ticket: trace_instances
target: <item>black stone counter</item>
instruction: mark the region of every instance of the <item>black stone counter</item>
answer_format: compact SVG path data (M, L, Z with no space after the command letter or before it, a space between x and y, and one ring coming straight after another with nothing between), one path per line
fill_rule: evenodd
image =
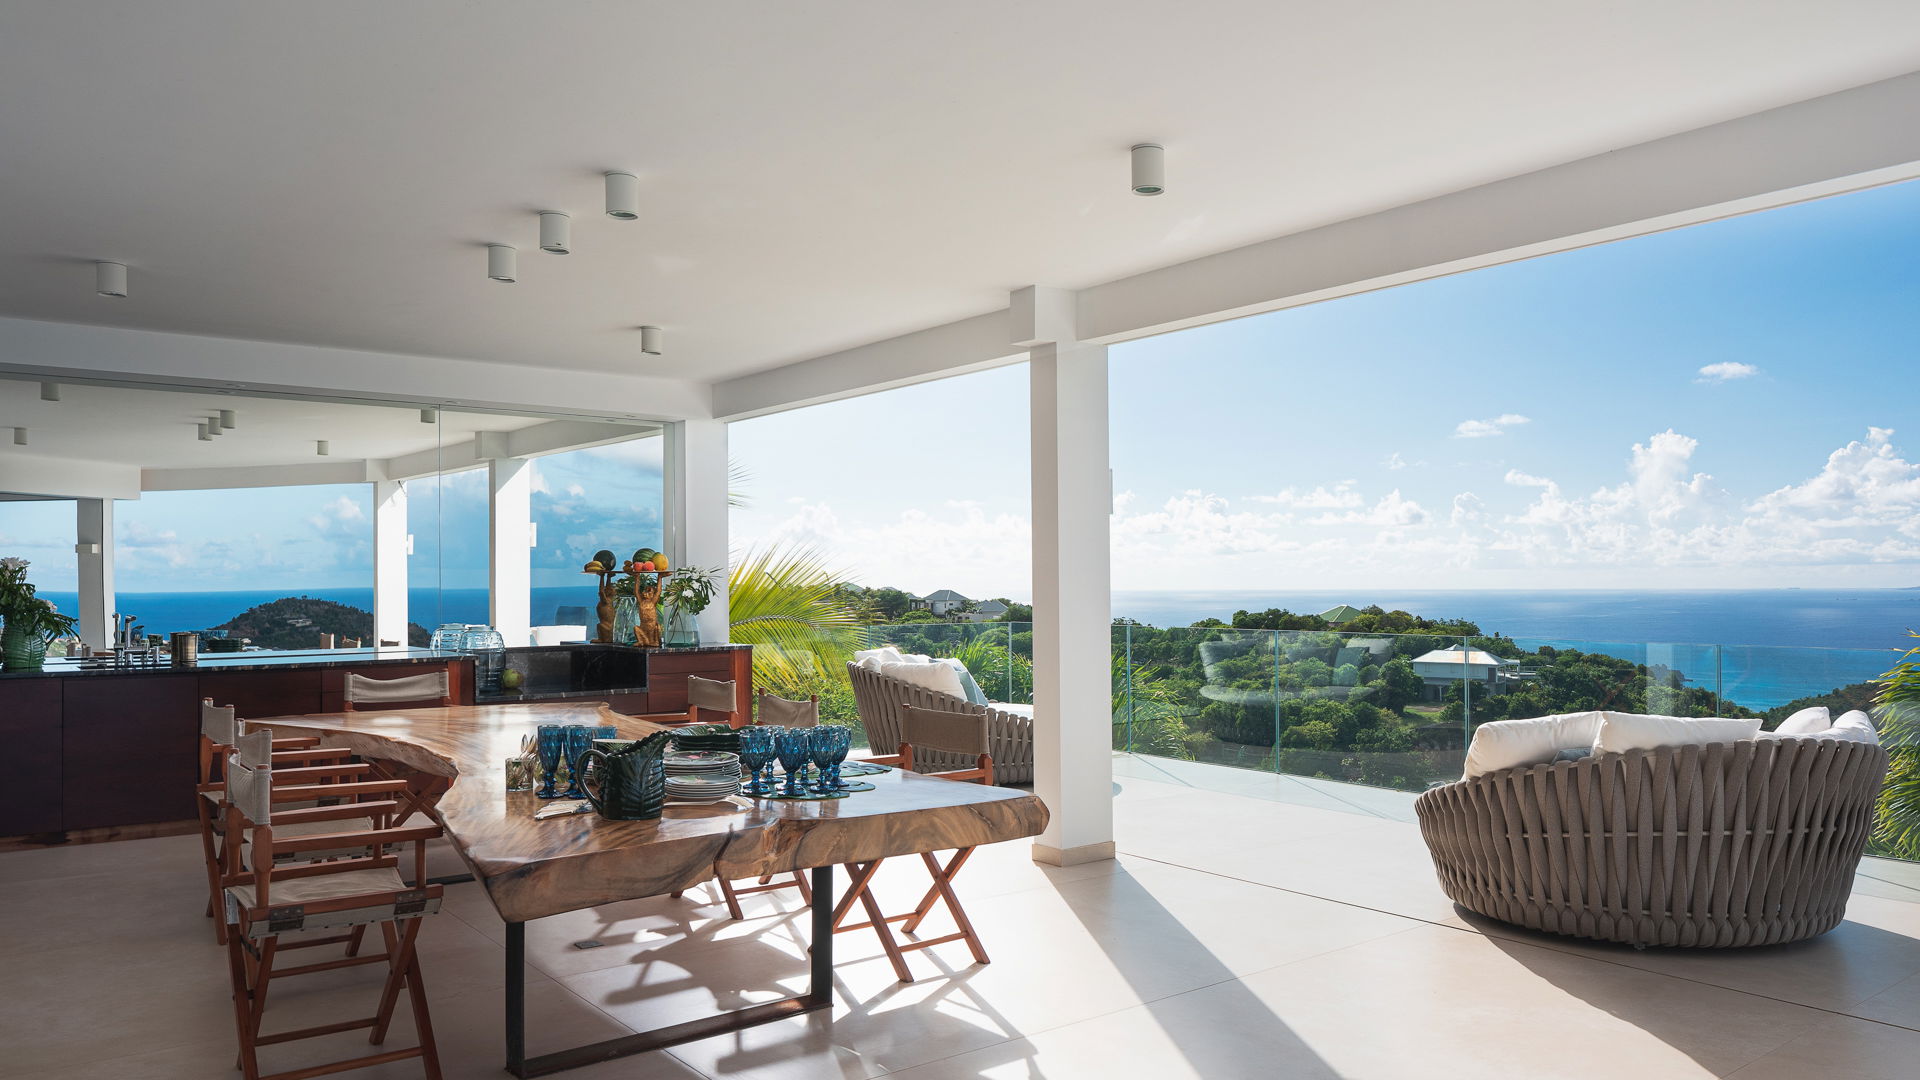
M467 654L406 647L296 651L263 651L232 653L202 653L195 664L177 666L164 659L158 663L116 667L106 658L82 659L50 658L41 671L0 671L0 679L20 679L141 675L159 675L174 672L231 672L269 670L323 669L436 662L462 658Z

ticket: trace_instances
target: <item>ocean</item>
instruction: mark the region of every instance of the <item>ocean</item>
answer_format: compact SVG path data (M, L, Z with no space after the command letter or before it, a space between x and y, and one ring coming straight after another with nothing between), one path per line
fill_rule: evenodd
M1523 647L1572 647L1675 668L1696 685L1716 689L1742 705L1760 710L1876 677L1893 665L1896 650L1918 643L1903 636L1909 627L1920 629L1920 589L1866 590L1777 589L1773 590L1665 592L1545 591L1253 592L1249 591L1115 592L1113 614L1161 627L1184 626L1208 616L1230 621L1233 611L1279 608L1310 614L1344 603L1402 609L1424 616L1471 619L1485 631L1514 637ZM161 592L118 594L120 610L136 615L150 633L203 629L223 623L247 608L298 592L269 590L207 593ZM411 620L430 629L443 622L484 623L489 619L487 589L410 589ZM553 623L561 606L591 607L595 599L591 585L532 589L533 622ZM320 589L303 594L371 610L372 589ZM45 593L66 612L77 606L75 594Z

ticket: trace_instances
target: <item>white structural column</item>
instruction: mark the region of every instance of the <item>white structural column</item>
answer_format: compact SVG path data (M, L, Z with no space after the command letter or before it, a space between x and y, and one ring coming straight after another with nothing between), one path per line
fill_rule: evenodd
M1035 791L1048 806L1052 818L1032 849L1035 860L1063 866L1113 857L1109 517L1111 510L1108 431L1108 379L1105 347L1073 340L1073 294L1031 287L1013 294L1015 344L1028 347L1031 382L1032 561L1034 602Z
M507 646L524 646L530 643L531 542L530 501L533 464L525 458L494 458L489 461L490 584L491 625L502 634Z
M111 618L116 606L114 575L114 501L109 498L81 498L76 500L76 544L80 629L81 639L97 650L111 647L113 632Z
M666 547L676 566L716 571L717 588L713 600L697 619L702 642L711 643L730 641L730 616L727 583L729 564L729 477L727 424L717 420L686 420L668 425L664 459L667 510Z
M370 645L388 640L408 645L408 563L409 547L407 491L402 481L382 480L373 483L373 531L375 639Z

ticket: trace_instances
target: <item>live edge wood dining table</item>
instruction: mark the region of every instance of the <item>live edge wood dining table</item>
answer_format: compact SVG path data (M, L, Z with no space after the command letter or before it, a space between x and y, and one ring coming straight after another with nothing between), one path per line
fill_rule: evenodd
M865 778L877 788L837 800L668 805L659 821L611 821L590 813L535 820L531 815L542 803L530 792L507 792L503 765L539 723L613 725L627 738L639 738L660 728L591 703L529 703L316 714L249 720L281 735L314 735L407 782L420 809L437 820L506 923L506 1066L516 1077L538 1076L763 1024L831 1006L833 865L973 846L1037 835L1049 819L1044 803L1025 791L935 779L895 770ZM737 880L800 870L812 870L810 985L801 995L570 1049L527 1057L524 1028L525 922L545 916L684 889L716 877Z

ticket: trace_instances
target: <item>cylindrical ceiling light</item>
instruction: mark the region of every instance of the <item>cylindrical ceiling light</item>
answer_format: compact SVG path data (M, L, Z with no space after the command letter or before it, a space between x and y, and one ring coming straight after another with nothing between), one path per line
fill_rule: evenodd
M212 435L208 422L203 421L198 423L197 428L197 436L200 441L211 441Z
M1164 149L1160 144L1142 143L1131 147L1132 169L1132 192L1142 196L1156 196L1163 193L1165 184L1164 163Z
M562 212L548 211L539 213L539 237L541 249L550 253L565 255L570 252L569 232L570 216Z
M220 417L217 415L210 417L207 423L210 434L217 436L224 434L225 429L221 422Z
M438 410L433 408L422 408L419 413L420 422L426 424L436 424L438 421Z
M218 414L221 429L232 430L236 428L237 424L236 411L231 409L221 409Z
M96 269L96 291L98 295L109 297L123 298L128 295L127 284L127 266L114 262L100 261L95 263Z
M624 172L609 172L605 175L606 215L620 220L635 220L638 216L639 193L637 176Z
M59 402L61 398L60 385L56 382L41 382L40 387L40 399L48 402Z
M328 440L316 440L316 454L319 456L330 456L330 445Z
M643 354L657 356L662 354L662 331L660 327L654 326L641 326L640 330L641 336L641 350Z
M15 427L13 433L13 442L15 445L22 446L28 445L28 436L27 429L23 427Z
M511 246L500 244L488 244L487 248L488 252L488 277L492 280L505 283L514 283L517 279L517 250Z

